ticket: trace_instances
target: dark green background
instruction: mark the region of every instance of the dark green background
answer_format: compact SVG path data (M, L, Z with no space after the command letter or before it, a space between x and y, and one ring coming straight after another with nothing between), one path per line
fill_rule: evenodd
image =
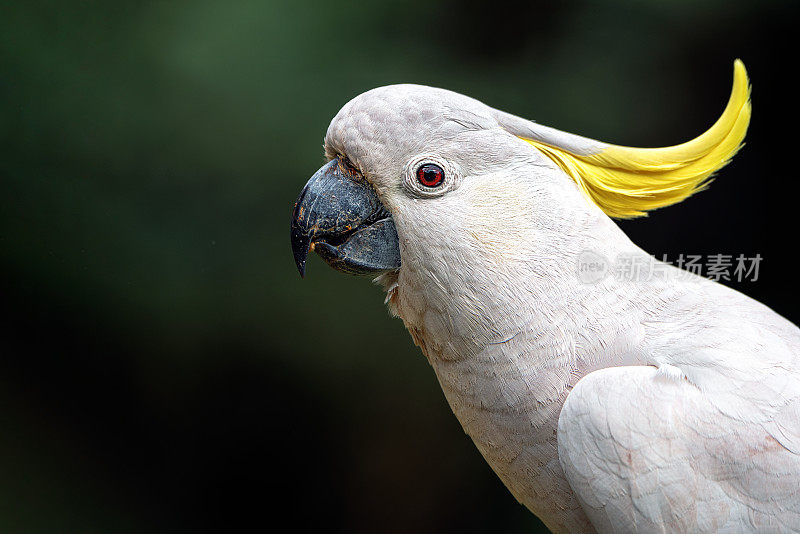
M391 83L413 82L446 87L548 125L619 144L658 146L683 142L707 128L721 112L729 92L733 58L742 57L753 79L754 116L747 146L707 193L623 227L651 253L759 253L764 257L760 281L734 285L796 321L796 202L789 192L797 181L796 85L787 75L796 70L796 2L664 1L481 3L438 2L279 2L194 0L167 2L4 2L0 12L0 306L0 532L179 532L265 530L288 519L293 530L432 532L533 532L538 524L497 481L449 411L431 370L398 321L387 317L381 291L366 280L338 274L313 257L304 281L295 272L287 237L291 205L307 178L323 163L321 141L329 121L343 103L364 90Z

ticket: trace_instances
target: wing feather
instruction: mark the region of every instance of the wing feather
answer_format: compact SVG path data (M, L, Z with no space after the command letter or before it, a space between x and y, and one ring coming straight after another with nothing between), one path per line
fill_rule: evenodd
M590 519L599 532L800 532L800 439L800 391L795 380L732 379L725 389L741 394L735 408L715 397L722 389L705 391L686 379L646 366L599 369L580 380L568 397L559 418L558 435L559 459L569 482ZM781 384L781 392L773 392L776 383ZM762 402L766 395L773 401Z

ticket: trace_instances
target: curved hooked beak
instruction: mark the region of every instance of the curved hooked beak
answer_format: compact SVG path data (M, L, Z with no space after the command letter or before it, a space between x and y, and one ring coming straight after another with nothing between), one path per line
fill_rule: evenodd
M291 243L295 261L301 276L304 276L307 257L310 250L315 250L332 268L352 274L375 274L400 268L399 241L392 217L380 201L373 187L361 176L344 170L339 158L335 158L317 171L308 182L298 197L293 210L291 225Z

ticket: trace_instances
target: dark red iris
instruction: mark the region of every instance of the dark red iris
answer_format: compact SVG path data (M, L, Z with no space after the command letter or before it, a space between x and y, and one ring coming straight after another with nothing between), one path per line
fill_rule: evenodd
M418 182L427 187L437 187L444 181L444 172L442 168L435 164L424 164L418 168L417 173Z

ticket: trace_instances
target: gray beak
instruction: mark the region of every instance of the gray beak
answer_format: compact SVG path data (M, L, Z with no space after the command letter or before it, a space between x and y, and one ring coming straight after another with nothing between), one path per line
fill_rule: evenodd
M293 210L291 225L291 243L295 261L300 274L304 276L308 252L313 249L334 269L353 274L376 274L400 268L399 241L392 217L380 201L373 187L362 176L343 170L340 160L336 158L319 169L308 182L298 197Z

